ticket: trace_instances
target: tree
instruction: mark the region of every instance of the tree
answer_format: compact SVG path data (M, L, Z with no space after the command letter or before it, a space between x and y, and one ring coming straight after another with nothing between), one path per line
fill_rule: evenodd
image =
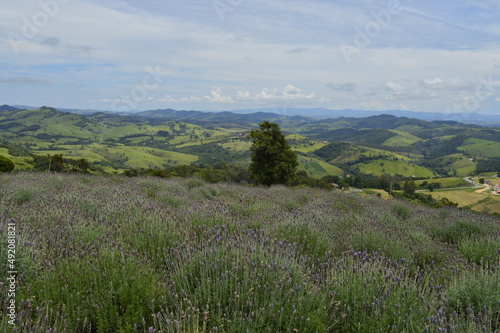
M252 141L251 152L251 163L249 170L253 179L259 184L267 186L274 184L285 184L296 177L296 171L298 164L297 155L292 150L286 141L285 136L282 134L278 124L265 121L259 125L260 129L250 131L249 137Z
M49 163L49 171L58 172L64 172L65 170L63 155L61 154L56 154L52 156Z
M0 156L0 172L10 172L14 170L15 166L13 162L8 158L1 155Z
M412 179L406 179L404 183L404 192L408 194L414 194L416 190L416 185L414 180Z

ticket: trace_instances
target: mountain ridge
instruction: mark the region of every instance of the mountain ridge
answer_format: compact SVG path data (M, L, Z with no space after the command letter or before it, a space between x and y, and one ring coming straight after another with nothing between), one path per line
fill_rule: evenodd
M62 108L56 108L59 110L72 113L87 115L99 112L103 112L109 114L130 115L141 114L146 115L161 111L166 111L171 112L171 116L175 113L184 112L194 115L199 113L210 114L213 116L205 115L206 120L212 116L212 119L217 118L217 114L221 115L228 112L241 115L248 114L253 114L261 112L273 114L274 120L284 116L291 117L297 116L310 119L311 118L324 119L346 117L363 118L377 115L388 114L398 117L402 117L413 118L428 121L458 122L459 123L473 124L490 127L500 127L500 115L494 114L483 114L466 112L460 113L450 113L428 112L405 110L388 110L374 111L347 109L337 110L322 108L293 108L283 107L281 108L260 108L217 111L176 110L170 108L162 109L155 109L133 112L120 112L104 110L85 110ZM14 105L10 107L21 109L35 109L39 107L20 105Z

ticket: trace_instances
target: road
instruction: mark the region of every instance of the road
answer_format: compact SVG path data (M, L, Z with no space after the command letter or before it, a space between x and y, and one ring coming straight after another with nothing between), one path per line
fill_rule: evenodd
M484 187L490 185L482 185L471 180L470 177L464 177L463 179L467 182L474 186L470 187L460 187L452 188L436 189L433 191L444 191L455 190L474 189L486 188ZM429 190L425 189L427 190L418 190L415 192L426 192Z

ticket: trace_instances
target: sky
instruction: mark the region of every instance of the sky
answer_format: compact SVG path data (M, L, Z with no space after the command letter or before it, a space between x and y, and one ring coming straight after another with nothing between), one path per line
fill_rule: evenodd
M165 109L213 111L272 108L314 108L370 110L405 110L435 112L500 114L500 2L496 0L243 0L123 0L23 0L9 1L3 0L0 7L0 104L120 111Z

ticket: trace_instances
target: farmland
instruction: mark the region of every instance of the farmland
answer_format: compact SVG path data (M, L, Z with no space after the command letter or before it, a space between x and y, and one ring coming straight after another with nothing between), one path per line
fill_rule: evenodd
M500 329L500 220L471 211L452 208L435 209L393 199L385 200L372 196L364 198L338 191L278 186L263 188L224 184L208 184L196 179L171 179L112 176L68 175L44 173L19 173L0 175L0 237L3 245L7 242L7 224L15 225L17 282L16 289L17 332L380 332L492 332ZM2 289L0 331L12 331L6 315L7 293ZM1 249L0 260L7 263L7 253ZM1 280L6 281L6 270L1 270Z
M440 199L445 197L454 202L458 203L460 207L467 207L474 210L495 213L500 213L500 195L495 194L488 190L489 191L480 192L476 189L466 189L464 190L450 190L444 191L424 192L421 193L430 194L437 199Z

